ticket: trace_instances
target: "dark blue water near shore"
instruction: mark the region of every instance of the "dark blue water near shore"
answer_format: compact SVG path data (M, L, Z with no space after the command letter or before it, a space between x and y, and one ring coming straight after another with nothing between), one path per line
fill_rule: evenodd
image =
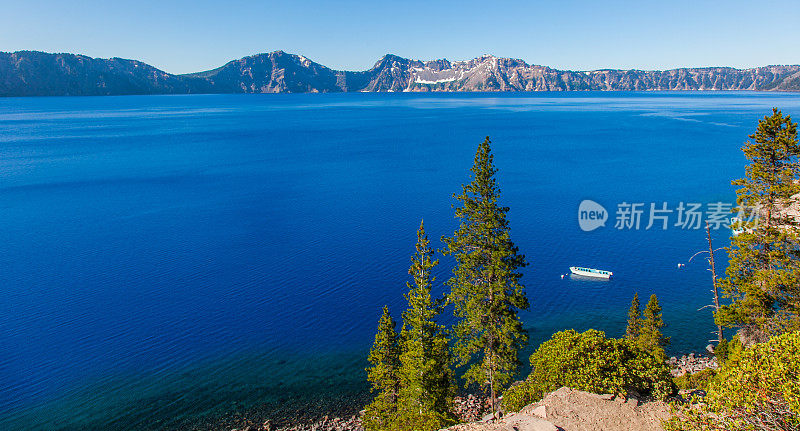
M0 99L0 429L79 429L111 423L126 428L157 428L162 423L245 409L255 404L282 400L291 394L356 393L363 388L363 367L381 305L388 304L398 317L403 305L404 282L420 218L435 242L454 228L450 197L467 178L477 143L491 135L505 204L509 204L513 238L530 262L524 277L532 307L523 317L534 345L560 329L597 327L617 337L623 331L626 309L634 292L659 294L674 353L703 348L713 328L708 310L697 310L709 302L709 275L700 260L679 271L675 265L705 246L704 232L689 230L614 230L613 212L619 202L733 202L731 179L743 175L742 143L773 105L800 116L800 95L756 93L567 93L563 94L436 94L242 95ZM577 206L582 199L597 200L613 213L608 226L586 234L577 227ZM571 264L611 269L617 275L611 282L584 282L559 278ZM451 262L444 258L438 280L447 278ZM719 246L727 244L727 230L713 234Z

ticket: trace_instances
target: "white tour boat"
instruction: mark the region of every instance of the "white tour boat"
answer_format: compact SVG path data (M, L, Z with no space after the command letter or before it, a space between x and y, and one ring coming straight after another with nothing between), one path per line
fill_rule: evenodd
M609 271L595 269L582 267L569 267L572 274L588 277L600 278L609 279L613 274L613 272Z

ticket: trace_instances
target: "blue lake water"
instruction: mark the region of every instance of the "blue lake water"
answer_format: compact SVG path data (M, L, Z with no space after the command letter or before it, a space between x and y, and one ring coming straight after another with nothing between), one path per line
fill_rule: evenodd
M701 258L679 271L676 265L706 246L704 231L675 228L645 230L650 203L734 202L731 179L743 176L742 144L773 105L800 116L800 95L744 92L694 93L210 95L0 99L0 429L160 428L184 419L245 409L257 403L282 402L295 395L336 396L363 392L365 359L383 303L399 317L416 228L422 218L435 246L455 228L450 197L466 181L477 144L491 135L504 204L509 205L513 239L530 262L523 276L532 308L522 315L534 346L558 330L597 328L619 337L633 293L659 295L674 353L703 349L714 329L709 310L697 310L710 302L710 276ZM582 199L593 199L611 212L607 225L589 233L578 229L577 208ZM646 203L641 229L614 229L616 210L619 203ZM561 278L572 264L614 270L612 281L596 282ZM453 262L444 257L438 271L439 282L446 280ZM728 229L713 232L717 246L727 245Z

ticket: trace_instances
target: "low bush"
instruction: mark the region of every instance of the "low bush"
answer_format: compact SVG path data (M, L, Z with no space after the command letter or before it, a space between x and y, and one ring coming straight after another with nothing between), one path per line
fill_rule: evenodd
M532 372L524 382L509 389L503 396L503 407L505 411L517 411L526 405L539 400L546 394L563 386L594 393L625 393L632 391L662 399L672 393L674 389L668 366L661 359L664 355L660 352L646 352L630 341L607 338L602 331L589 330L581 334L571 329L554 334L551 339L541 344L531 357Z
M695 373L687 373L681 376L673 378L673 380L676 386L680 389L698 389L707 391L710 382L716 374L716 371L711 369L706 369Z
M790 430L800 430L800 332L794 332L775 337L765 343L758 344L743 350L740 354L730 358L718 375L711 381L707 394L702 404L682 406L673 419L665 425L668 430L762 430L767 431Z
M734 358L743 351L743 347L738 337L735 335L731 341L724 339L719 343L714 350L714 354L716 358L718 363L721 365L728 361L729 358Z

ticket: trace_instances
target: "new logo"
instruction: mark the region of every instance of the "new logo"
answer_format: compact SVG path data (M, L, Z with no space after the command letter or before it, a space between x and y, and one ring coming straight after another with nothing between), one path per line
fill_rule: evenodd
M580 229L587 232L592 231L600 227L604 227L608 218L608 213L604 207L598 203L591 200L584 200L579 204L578 215L578 220Z

